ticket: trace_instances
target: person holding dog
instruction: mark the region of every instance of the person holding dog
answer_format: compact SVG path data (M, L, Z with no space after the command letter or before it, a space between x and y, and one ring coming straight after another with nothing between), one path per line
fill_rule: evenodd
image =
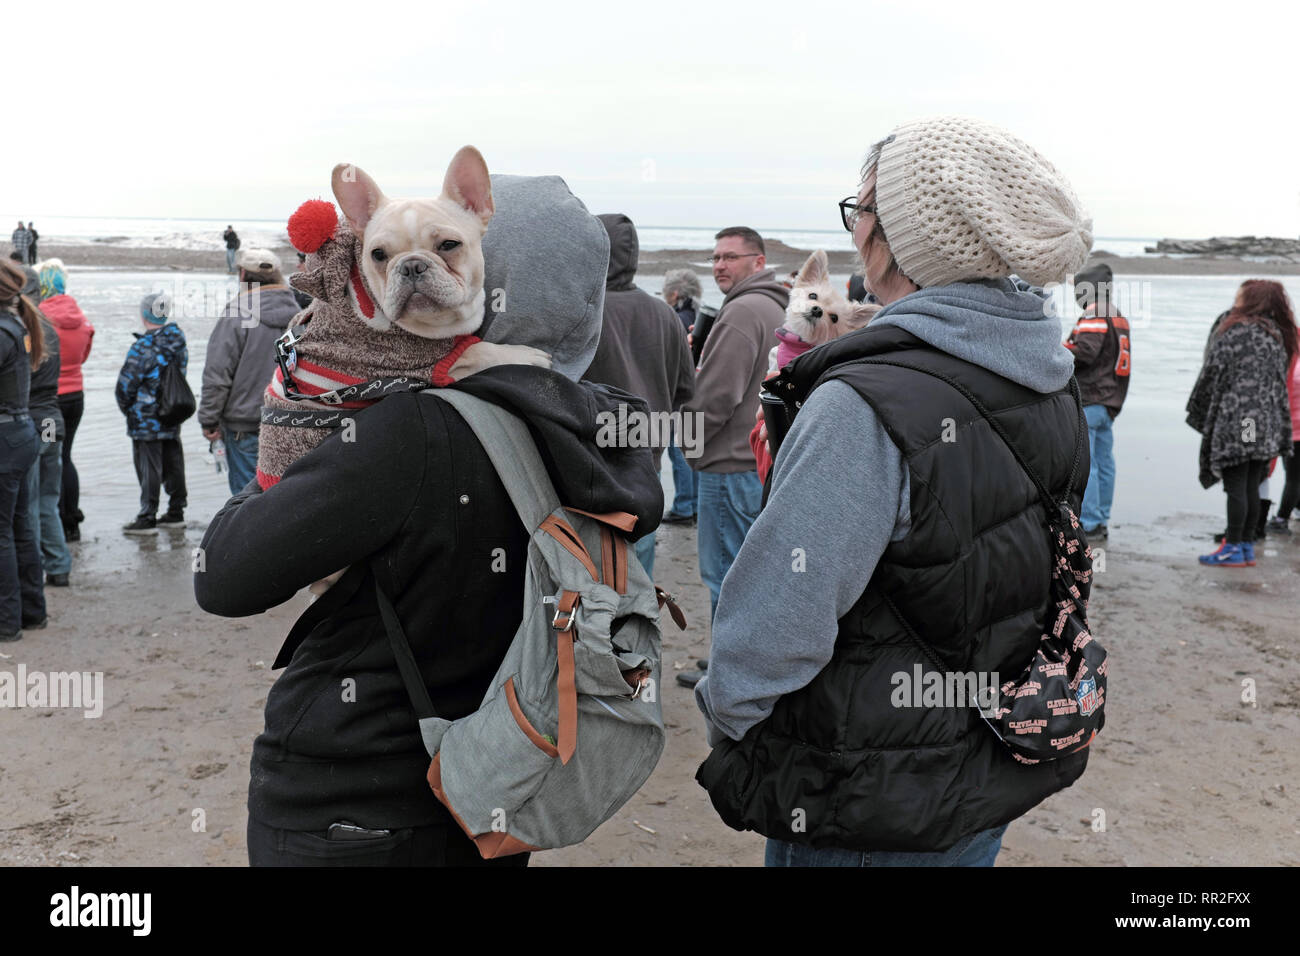
M1047 160L1012 134L977 120L949 117L902 125L868 152L856 194L839 205L862 261L868 287L885 305L868 327L806 352L784 369L774 384L796 416L777 453L767 501L725 580L713 628L710 667L695 691L713 751L697 775L726 823L768 836L766 859L770 866L993 865L1007 824L1084 773L1088 751L1034 764L1020 763L971 706L901 706L893 694L897 677L937 667L911 634L928 644L946 670L1020 676L1033 658L1045 625L1052 554L1035 485L1008 446L959 389L974 395L1014 440L1018 455L1077 512L1088 474L1086 425L1070 385L1075 366L1047 297L1011 281L1014 273L1036 286L1062 281L1081 267L1091 247L1091 223L1067 182Z
M342 567L370 561L407 635L438 714L454 721L477 709L521 622L528 535L475 433L447 403L433 395L407 391L357 411L348 436L341 428L287 467L277 483L262 491L257 484L231 499L212 520L202 543L205 566L194 575L196 602L209 613L233 617L261 613ZM248 852L254 865L481 865L479 851L425 782L429 761L372 589L348 593L336 584L312 606L311 628L268 695L265 730L254 745L249 793ZM600 335L609 246L608 234L558 177L495 176L490 178L496 213L482 240L487 295L479 336L492 343L528 342L550 353L552 368L499 364L450 385L502 406L527 420L562 501L593 513L625 511L639 515L633 538L655 529L664 499L650 449L600 448L595 415L640 400L616 389L577 382L590 365ZM527 853L486 862L501 867L527 864Z
M690 462L698 477L697 538L701 578L710 591L711 613L715 615L722 584L759 510L762 490L748 438L752 422L752 409L768 367L768 354L775 331L784 321L790 294L766 263L765 248L760 234L748 227L730 227L717 232L712 260L715 282L726 297L703 349L696 379L696 394L682 412L702 415L702 454ZM699 675L688 672L678 678L693 679Z

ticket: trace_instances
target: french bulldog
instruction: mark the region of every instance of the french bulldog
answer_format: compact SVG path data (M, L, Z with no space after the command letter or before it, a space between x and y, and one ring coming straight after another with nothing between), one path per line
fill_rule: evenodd
M331 187L354 233L363 238L359 265L367 284L377 297L373 326L381 331L388 322L423 338L444 339L475 333L483 321L485 300L482 237L495 211L487 165L477 149L466 145L455 154L446 172L441 195L435 199L388 199L365 171L346 163L334 167ZM457 380L494 364L524 364L550 368L550 355L533 347L478 342L470 346L450 369L450 377Z
M446 172L441 195L434 199L389 199L370 176L354 165L341 164L332 171L332 188L344 219L326 202L308 202L289 221L290 236L312 236L301 249L309 254L306 271L293 274L291 285L313 296L311 304L291 322L292 357L283 357L264 395L256 480L264 490L277 483L290 464L317 446L352 413L397 392L447 385L491 366L517 364L551 368L550 355L530 346L484 343L474 335L483 322L485 298L482 238L495 210L485 160L472 145L458 150ZM342 575L341 570L311 586L318 596Z

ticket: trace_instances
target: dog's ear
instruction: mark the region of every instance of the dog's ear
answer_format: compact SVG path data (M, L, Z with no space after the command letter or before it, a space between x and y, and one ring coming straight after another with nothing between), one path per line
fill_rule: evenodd
M351 164L338 164L332 172L332 188L340 207L356 235L363 235L367 224L377 208L387 200L373 179L358 167Z
M823 284L828 281L829 275L828 258L823 250L816 250L808 258L799 271L796 281L798 285L808 285Z
M866 326L882 308L879 303L853 303L846 324L846 330L856 330Z
M443 194L478 217L485 227L495 212L488 170L484 159L476 148L468 145L461 148L454 156L447 170L443 187Z

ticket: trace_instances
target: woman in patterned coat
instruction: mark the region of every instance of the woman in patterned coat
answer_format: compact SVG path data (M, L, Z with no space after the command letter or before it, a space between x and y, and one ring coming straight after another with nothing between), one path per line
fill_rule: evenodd
M1224 567L1254 566L1254 544L1260 509L1259 487L1271 458L1292 454L1291 429L1286 373L1297 353L1297 331L1293 312L1283 286L1276 281L1248 280L1241 285L1231 310L1215 323L1207 348L1204 364L1187 406L1187 423L1203 435L1200 452L1200 481L1206 489L1222 479L1227 497L1227 533L1220 549L1199 559L1201 564Z

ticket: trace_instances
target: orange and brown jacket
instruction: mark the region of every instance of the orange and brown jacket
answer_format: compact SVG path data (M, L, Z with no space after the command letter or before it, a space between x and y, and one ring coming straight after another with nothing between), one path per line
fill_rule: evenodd
M1102 404L1109 410L1112 418L1119 414L1127 394L1131 369L1131 331L1129 321L1112 307L1099 316L1095 305L1089 305L1076 324L1065 344L1074 354L1076 375L1084 405Z

